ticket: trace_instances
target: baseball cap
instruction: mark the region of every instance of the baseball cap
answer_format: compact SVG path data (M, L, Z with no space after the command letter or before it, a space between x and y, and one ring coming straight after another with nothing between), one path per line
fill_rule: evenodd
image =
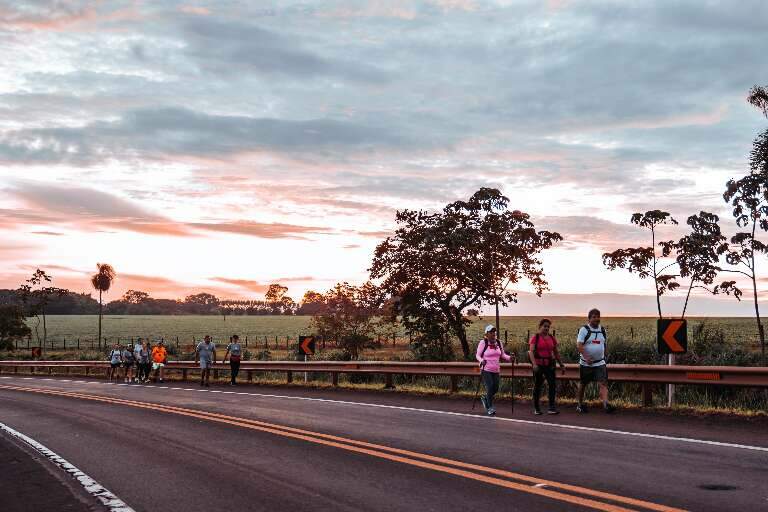
M490 325L490 324L486 326L484 332L487 333L491 332L492 331L496 331L496 327L494 325Z

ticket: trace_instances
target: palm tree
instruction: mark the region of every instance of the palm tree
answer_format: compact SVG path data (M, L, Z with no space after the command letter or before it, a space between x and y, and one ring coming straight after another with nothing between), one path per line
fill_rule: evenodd
M103 304L102 299L102 294L108 292L116 276L114 268L108 264L97 263L98 272L91 277L91 283L94 288L99 291L99 317L98 340L99 346L101 345L102 327Z

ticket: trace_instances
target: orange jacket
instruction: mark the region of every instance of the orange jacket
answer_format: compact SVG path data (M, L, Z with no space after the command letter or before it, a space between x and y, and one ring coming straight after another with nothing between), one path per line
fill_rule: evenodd
M167 351L165 347L155 346L152 350L152 360L156 363L165 363L167 356Z

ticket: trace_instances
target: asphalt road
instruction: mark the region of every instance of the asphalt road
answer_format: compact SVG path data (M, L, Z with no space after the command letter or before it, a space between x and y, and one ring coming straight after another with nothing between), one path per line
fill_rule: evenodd
M248 386L202 389L192 384L118 385L97 381L4 377L0 379L0 421L39 441L83 470L137 511L176 510L416 510L423 511L510 510L694 510L741 511L768 510L768 433L763 422L702 420L636 413L575 415L567 414L539 421L520 405L513 417L505 404L499 404L500 419L471 414L468 401L392 394Z

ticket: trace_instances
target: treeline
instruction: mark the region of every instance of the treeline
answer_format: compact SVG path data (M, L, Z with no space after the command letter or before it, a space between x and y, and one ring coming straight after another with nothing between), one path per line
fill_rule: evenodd
M228 316L287 315L315 315L323 303L324 298L322 294L312 291L307 292L301 302L297 303L287 295L288 288L279 284L272 284L263 300L251 299L238 300L221 298L209 293L200 293L187 296L183 299L164 299L151 297L149 293L130 289L120 299L104 304L104 313L110 315L219 315ZM28 293L23 290L0 289L0 304L15 304L23 307L26 316L35 316L37 309L48 315L95 315L99 313L99 302L91 294L74 292L65 289L45 290L34 290L31 301ZM40 303L44 303L44 308L40 308Z

